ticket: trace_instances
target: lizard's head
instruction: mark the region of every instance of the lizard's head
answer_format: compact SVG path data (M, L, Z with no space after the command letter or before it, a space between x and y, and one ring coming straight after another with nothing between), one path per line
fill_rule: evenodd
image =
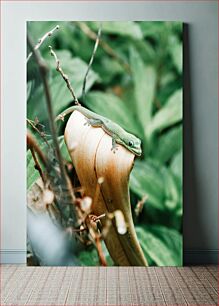
M123 144L127 149L135 154L135 155L140 156L141 156L142 152L141 145L141 140L132 134L127 133L127 138L126 136L124 140L123 138Z

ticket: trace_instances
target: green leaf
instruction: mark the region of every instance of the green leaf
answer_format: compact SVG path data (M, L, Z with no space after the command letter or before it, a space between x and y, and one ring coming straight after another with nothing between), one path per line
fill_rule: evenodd
M170 160L176 152L180 150L182 146L182 126L178 126L180 127L173 128L169 131L159 137L158 143L154 151L154 157L160 161L162 163L164 163Z
M182 67L183 57L182 48L182 44L178 44L176 45L172 48L172 52L170 53L172 53L173 61L179 73L182 73Z
M143 33L144 37L152 37L158 39L164 30L165 29L165 25L164 22L160 21L155 21L151 22L140 22L140 26Z
M182 90L178 90L170 97L164 107L162 108L156 113L147 127L146 133L149 137L155 132L171 126L176 123L182 120L183 113L182 108Z
M43 85L40 85L33 93L27 104L27 117L32 120L33 120L37 117L39 119L40 123L42 123L48 126L48 115L45 96L44 91ZM59 75L52 80L51 78L49 81L51 95L54 112L57 116L60 111L61 113L62 108L68 105L71 100L71 98L70 94L63 83L62 84L62 80L60 80Z
M47 61L49 65L53 70L49 81L50 91L51 92L53 108L55 115L58 115L62 110L66 108L73 99L67 87L65 82L59 74L55 69L56 65L53 57L49 56ZM61 52L57 52L57 55L60 60L62 69L68 76L71 84L74 90L75 94L78 98L81 96L83 84L84 77L87 69L87 64L78 58L72 58L68 51ZM42 122L48 122L48 117L47 110L43 85L40 85L33 93L28 102L27 109L27 117L33 120L37 117ZM98 79L98 75L91 70L90 71L87 79L86 88L87 92L91 87Z
M176 154L173 159L171 163L170 167L173 173L182 181L182 165L183 167L182 160L182 150Z
M120 125L126 130L130 132L135 134L136 136L140 136L141 128L136 121L133 114L130 109L127 108L123 100L112 94L108 93L104 93L97 91L92 91L86 95L85 102L86 106L96 113L106 117Z
M136 161L133 169L130 176L130 186L131 190L135 193L141 198L145 195L148 197L147 200L146 205L151 208L160 210L162 212L167 212L176 211L182 204L181 193L182 195L182 188L169 168L162 165L151 160L149 161Z
M182 43L180 43L178 39L175 35L171 35L169 39L169 51L172 57L173 61L174 64L179 73L182 73L183 56L183 52Z
M137 51L141 57L144 63L147 64L154 66L154 62L156 61L157 57L157 53L152 45L145 40L133 40L131 41L130 42L130 46L133 46Z
M96 249L92 247L89 247L79 253L79 260L82 266L100 266L98 254ZM104 256L107 262L108 267L109 266L113 266L113 262L106 247L104 243L102 243L102 248Z
M96 249L93 249L89 251L88 250L82 251L80 252L78 258L79 256L79 260L82 266L99 266L99 261Z
M171 81L171 75L169 75L169 81L167 74L164 73L164 75L162 79L161 77L161 82L159 90L156 94L156 98L158 102L159 100L159 104L162 107L167 103L169 98L178 90L182 88L182 77L176 78L175 74L173 74L172 79ZM166 77L166 81L165 79Z
M178 186L176 181L174 178L174 176L168 168L164 167L162 167L161 171L161 175L163 176L165 192L165 206L166 206L168 210L176 210L180 205L181 207L181 200L180 198L181 190L178 189Z
M27 102L30 97L33 91L34 83L34 81L30 81L28 82L27 83L27 89L26 87L27 91L26 96L27 98Z
M72 162L71 158L68 151L67 147L64 140L64 136L60 136L59 139L60 148L63 159L69 162Z
M102 22L102 31L103 33L112 34L116 34L118 35L131 37L135 39L142 39L143 37L142 32L140 27L136 22L130 21L125 22L117 21L104 21L106 22ZM92 29L96 31L99 29L100 25L100 23L98 22L88 22L88 24Z
M81 91L83 84L85 73L87 72L88 64L84 61L78 57L72 57L71 53L69 51L65 50L57 50L56 52L57 56L60 61L60 64L65 74L67 74L69 78L71 84L74 90L77 97L80 97L82 92ZM86 90L88 90L96 81L100 81L100 78L98 74L91 69L90 69L87 77L86 84ZM60 80L66 85L60 74L56 71L56 65L54 57L49 54L51 53L47 53L46 60L53 73L54 77L55 76L59 75Z
M136 49L132 47L130 50L130 60L133 78L135 89L135 96L137 104L137 108L140 120L142 127L145 127L151 119L153 102L155 91L156 78L156 74L154 68L149 66L146 68L139 54Z
M39 177L40 176L38 170L35 169L35 163L33 159L32 154L30 150L27 150L26 156L27 164L27 190L31 189L31 188L36 181ZM63 159L69 162L71 162L71 159L69 154L64 140L64 136L60 136L58 139L62 156ZM48 146L44 143L39 144L39 145L42 151L46 154L47 152ZM47 142L51 145L52 143L51 139ZM43 165L42 168L43 170Z
M95 61L93 64L93 66L98 73L101 77L101 82L107 85L109 83L119 75L122 75L124 72L124 68L116 61L111 58L104 55L100 60L99 62Z
M144 253L146 257L154 261L157 266L182 266L182 236L178 231L163 226L153 225L147 226L141 226L136 227L136 232Z
M130 177L130 189L140 197L146 195L148 196L147 205L151 205L155 208L161 210L165 210L164 202L165 192L163 179L160 171L160 167L148 161L136 161Z
M35 163L32 157L31 151L29 149L27 152L27 183L27 191L31 188L39 177L39 173L35 168Z

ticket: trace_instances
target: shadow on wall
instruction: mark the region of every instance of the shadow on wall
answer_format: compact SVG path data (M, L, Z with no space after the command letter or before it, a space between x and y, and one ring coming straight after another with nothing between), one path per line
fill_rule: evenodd
M204 230L204 228L202 225L199 206L198 181L196 168L195 155L194 139L193 122L193 116L194 110L192 102L191 85L191 74L190 55L189 32L189 25L184 23L183 40L183 47L184 45L183 54L183 70L184 74L183 87L184 88L183 97L184 104L183 115L184 120L183 123L183 129L184 133L183 138L183 202L184 209L183 220L184 262L184 264L188 264L192 261L190 257L190 253L189 250L195 247L191 245L193 244L196 237L201 236L203 240L207 238L207 234ZM197 257L199 256L197 253Z

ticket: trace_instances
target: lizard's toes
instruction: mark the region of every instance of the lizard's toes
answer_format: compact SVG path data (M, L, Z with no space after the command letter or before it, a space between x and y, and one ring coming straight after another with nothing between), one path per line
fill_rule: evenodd
M58 115L58 120L64 121L64 115Z

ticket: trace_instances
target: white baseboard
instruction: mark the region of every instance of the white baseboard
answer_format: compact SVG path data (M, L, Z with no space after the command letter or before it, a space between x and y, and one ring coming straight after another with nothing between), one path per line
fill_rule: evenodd
M3 264L26 264L26 250L15 250L9 249L11 250L0 250L0 263Z
M214 264L218 264L218 250L184 250L184 262L183 260L184 265ZM9 249L11 250L0 250L0 263L3 264L25 264L26 262L26 250L15 250Z

